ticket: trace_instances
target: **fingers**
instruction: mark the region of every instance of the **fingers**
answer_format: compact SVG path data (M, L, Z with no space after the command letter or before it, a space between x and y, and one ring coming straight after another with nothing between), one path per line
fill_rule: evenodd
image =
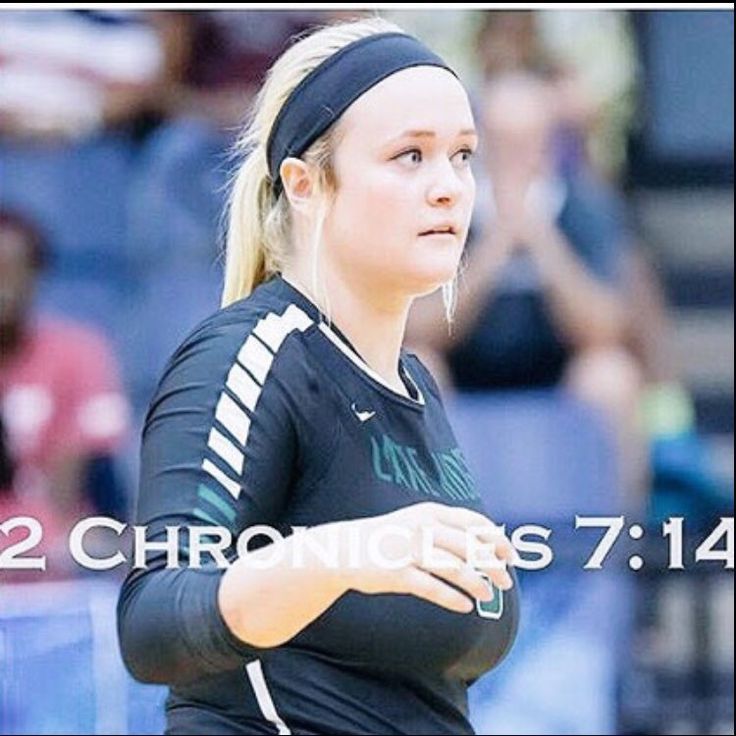
M509 539L504 536L500 536L494 539L494 552L499 559L503 560L508 564L514 565L516 558L516 551Z
M465 563L463 559L441 548L433 548L428 559L424 558L416 563L416 567L445 580L465 592L472 598L477 598L485 601L491 600L492 596L487 584L478 572Z
M452 526L464 530L468 528L479 527L479 528L493 526L493 522L489 518L482 514L467 508L451 506L434 502L429 502L421 505L428 507L426 511L439 521L449 526Z
M501 571L506 567L510 544L505 542L502 537L493 537L491 542L469 536L469 532L460 530L454 527L448 527L440 524L430 530L428 534L428 539L423 539L422 554L426 555L437 549L445 550L460 559L463 563L491 576ZM501 543L502 554L498 554L497 543L500 539Z
M411 531L411 538L404 538L413 550L412 561L398 570L394 569L372 592L389 591L414 595L456 612L466 613L473 610L475 600L488 601L492 599L491 583L501 590L509 590L514 582L506 567L517 559L515 550L500 528L484 515L473 510L431 502L427 502L404 508L389 515L391 522Z
M507 570L503 569L495 569L485 573L491 581L497 587L502 590L509 590L513 585L513 581Z
M461 613L468 613L473 610L474 604L467 596L459 592L446 583L435 577L431 574L417 567L409 567L403 572L401 589L396 591L410 594L428 601L454 612Z
M516 551L510 541L503 536L495 536L489 538L492 540L472 550L468 561L480 571L487 575L496 586L504 590L511 588L513 584L512 578L507 570L507 566L515 564L516 556Z
M419 505L428 524L432 517L441 524L459 530L465 540L463 544L467 547L467 533L473 534L482 545L491 545L495 556L507 564L515 564L517 557L515 549L503 532L502 528L483 514L466 508L449 506L443 504L428 502ZM455 542L447 548L460 555L458 544L459 537L455 537ZM438 529L439 525L434 524L434 528ZM450 539L445 535L445 540Z

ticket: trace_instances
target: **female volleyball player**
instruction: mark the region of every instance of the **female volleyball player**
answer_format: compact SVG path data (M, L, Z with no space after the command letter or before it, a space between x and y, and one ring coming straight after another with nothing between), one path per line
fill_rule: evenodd
M423 44L382 20L373 19L325 27L291 46L274 65L258 98L252 122L242 140L243 162L232 189L223 308L198 326L169 360L144 427L138 521L160 548L126 578L119 602L119 631L125 662L139 680L170 684L167 714L168 733L235 734L472 734L467 715L467 686L502 658L514 639L518 614L507 540L498 541L495 554L470 559L468 537L483 545L494 536L449 425L434 381L418 359L400 348L412 298L444 287L448 302L469 223L475 188L469 162L477 140L466 93L452 70ZM208 563L196 568L194 531L204 526L226 528L234 537L257 524L279 529L285 538L238 555L228 548L229 567ZM178 569L167 564L167 527L180 527L179 550L187 559ZM309 540L297 565L296 544Z

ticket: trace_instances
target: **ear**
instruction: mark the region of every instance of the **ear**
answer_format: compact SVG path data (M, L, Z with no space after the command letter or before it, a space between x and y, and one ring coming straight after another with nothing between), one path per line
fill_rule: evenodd
M314 193L314 184L312 172L306 162L294 157L287 157L280 165L280 176L285 193L290 203L295 209L304 211L311 203Z

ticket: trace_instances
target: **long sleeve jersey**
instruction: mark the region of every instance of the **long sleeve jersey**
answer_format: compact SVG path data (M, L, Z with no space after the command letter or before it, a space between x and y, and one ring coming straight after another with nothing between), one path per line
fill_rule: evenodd
M229 530L234 538L253 525L268 525L287 534L293 528L379 515L426 500L486 512L450 426L435 382L417 357L402 349L399 367L408 395L395 391L363 361L346 338L303 293L278 275L246 297L206 319L185 340L169 360L147 414L143 431L137 523L146 526L148 540L163 540L167 527L179 527L181 553L187 557L187 528L215 525ZM217 606L217 591L224 569L217 565L167 567L167 554L163 550L148 555L146 567L129 571L118 602L118 625L123 659L136 678L169 685L166 732L174 734L472 734L467 709L467 686L506 656L518 626L518 590L494 591L494 599L463 615L410 595L346 593L299 633L281 646L261 648L242 642L228 629Z

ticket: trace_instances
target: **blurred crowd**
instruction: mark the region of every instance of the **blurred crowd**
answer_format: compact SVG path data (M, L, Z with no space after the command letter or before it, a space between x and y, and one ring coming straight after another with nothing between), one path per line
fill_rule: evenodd
M133 498L136 431L163 363L187 330L217 306L220 281L217 258L229 149L270 62L292 38L315 24L357 14L337 11L222 11L33 11L4 13L0 39L0 127L4 184L0 220L0 262L2 270L0 389L2 396L3 517L24 512L47 520L46 544L53 548L54 532L90 510L128 517ZM428 363L448 396L456 392L498 393L538 389L565 392L596 409L612 432L627 507L642 512L650 502L656 469L651 464L653 443L694 434L692 403L666 350L669 323L655 264L649 262L628 217L624 197L588 156L590 135L602 114L572 68L544 47L536 12L491 11L479 15L474 37L480 83L471 91L483 142L475 168L479 194L459 284L456 316L449 330L439 294L418 301L411 316L406 344ZM698 467L689 476L708 490L707 472ZM58 562L48 572L69 575L74 569Z
M0 41L0 517L31 516L43 522L44 537L36 552L48 555L47 571L0 571L0 581L79 577L86 573L69 558L66 535L76 519L96 513L130 521L135 498L138 433L163 364L187 332L218 307L221 282L219 251L230 151L268 66L293 37L318 24L359 15L359 11L198 11L49 10L3 12ZM591 157L591 137L601 129L604 112L575 69L545 44L537 11L477 11L473 35L477 82L470 92L482 143L474 165L479 194L458 283L457 309L449 327L440 293L418 300L410 316L405 344L428 364L449 402L493 397L500 405L526 395L580 403L597 419L617 471L609 510L654 523L674 514L709 520L729 511L705 460L689 391L669 351L672 326L657 267L631 218L620 184ZM564 436L554 427L542 435L529 417L529 442L564 442L571 454L587 452L586 437ZM512 506L520 488L492 490ZM488 414L480 431L493 435L497 415ZM547 506L555 507L555 480L550 476ZM24 538L17 528L0 545ZM573 432L585 433L588 425L572 423ZM514 418L524 433L527 414Z

